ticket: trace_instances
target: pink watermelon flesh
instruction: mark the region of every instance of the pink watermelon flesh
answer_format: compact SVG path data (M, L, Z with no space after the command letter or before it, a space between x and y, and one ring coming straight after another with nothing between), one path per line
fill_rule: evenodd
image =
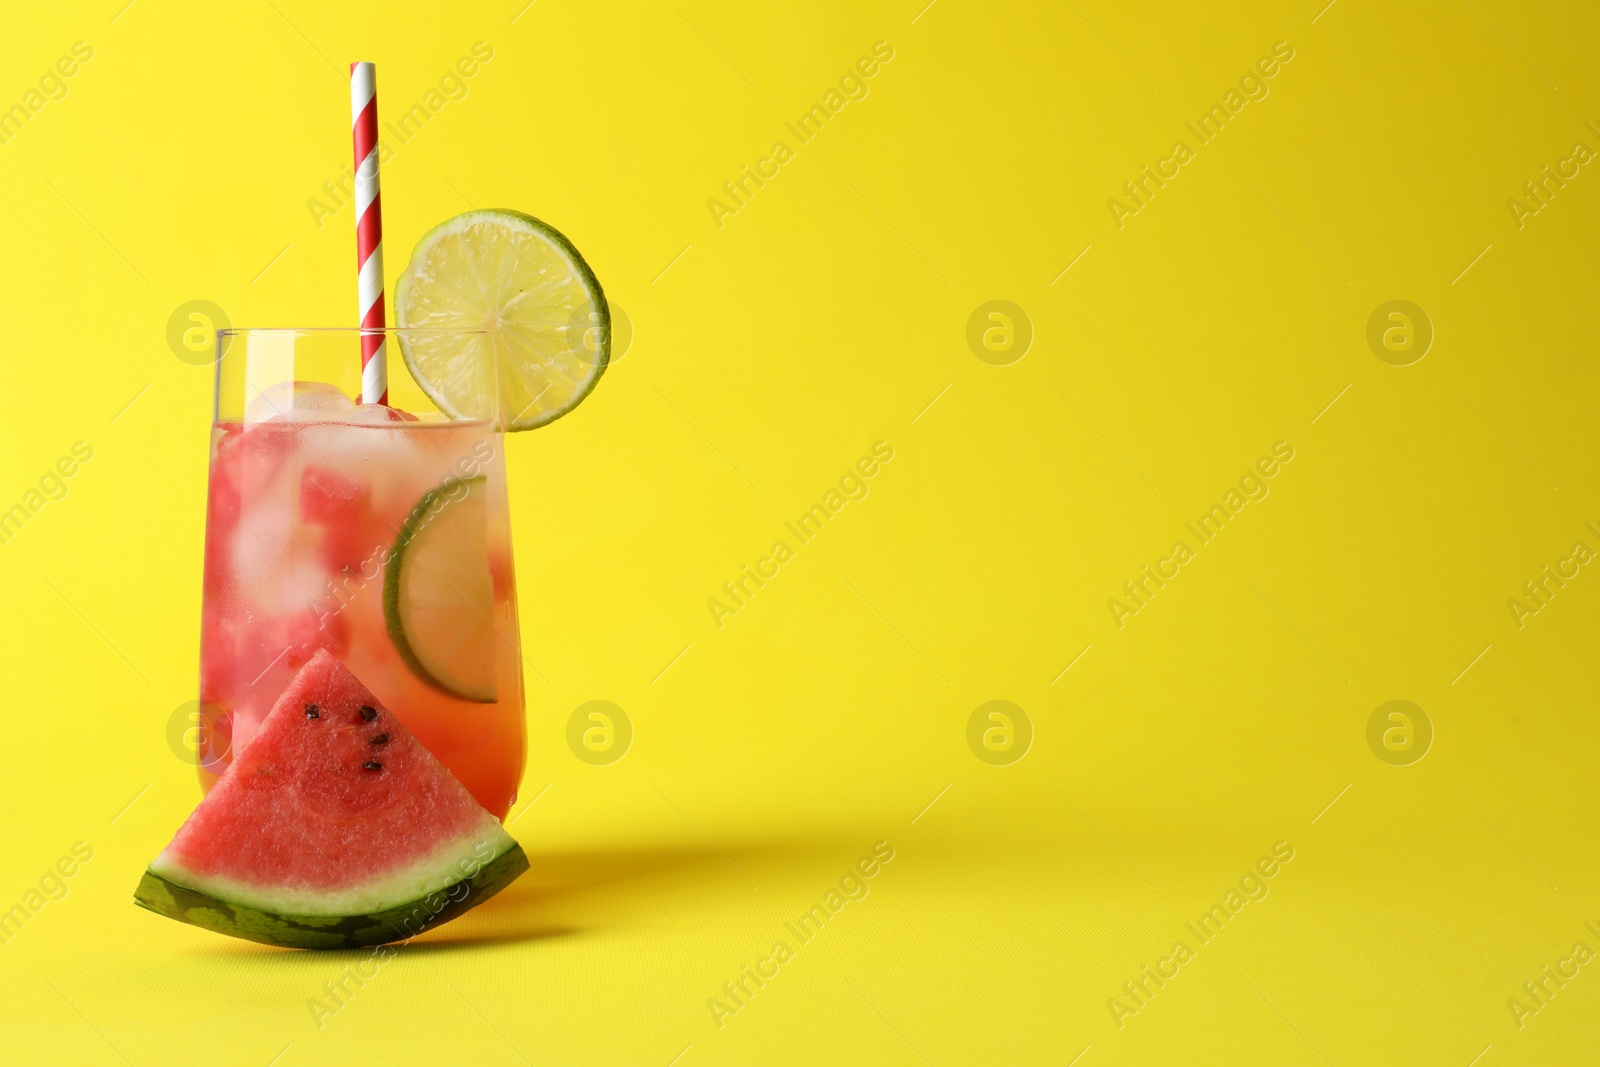
M268 943L335 947L379 943L419 932L404 916L420 908L428 928L497 892L528 867L521 850L500 825L358 680L327 651L318 651L292 681L254 736L154 862L135 896L139 904L175 918ZM432 908L442 895L449 903Z

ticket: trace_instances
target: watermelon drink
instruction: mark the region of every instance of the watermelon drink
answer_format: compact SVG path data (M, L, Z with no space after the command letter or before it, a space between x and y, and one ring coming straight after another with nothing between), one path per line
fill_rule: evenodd
M525 758L522 663L510 540L504 447L507 434L545 427L573 411L591 393L610 361L610 311L596 275L566 236L531 214L480 208L437 225L420 239L394 290L398 328L220 330L211 450L202 621L199 775L208 790L257 731L292 677L322 649L352 671L489 812L502 819L515 800ZM364 370L388 367L384 352L397 350L404 360L376 376L384 385L364 397Z
M411 383L392 382L398 406L359 403L358 331L249 330L220 335L216 417L212 428L202 616L200 779L206 791L256 734L290 680L322 649L351 670L488 811L502 819L514 801L525 758L522 675L501 419L449 417Z
M134 899L150 911L215 932L284 947L347 948L407 939L490 898L530 866L524 853L500 825L516 796L525 761L524 702L504 450L506 433L543 427L571 412L592 391L610 360L610 309L595 274L568 238L543 220L509 209L476 209L433 227L417 244L394 292L399 329L386 328L374 65L352 63L350 89L355 156L359 328L218 331L203 581L198 769L205 798L142 877ZM389 351L400 352L406 371L389 375Z

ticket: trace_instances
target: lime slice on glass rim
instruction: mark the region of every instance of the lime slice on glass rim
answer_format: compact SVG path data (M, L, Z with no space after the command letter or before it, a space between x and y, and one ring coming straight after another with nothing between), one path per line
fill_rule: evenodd
M420 239L394 293L399 327L485 331L472 337L400 333L399 344L405 363L419 386L440 409L453 418L502 420L509 431L539 428L572 410L592 390L607 366L610 347L610 312L601 286L586 262L565 235L535 217L511 210L487 209L465 213L436 226Z
M386 628L396 651L418 677L440 691L474 702L491 703L497 700L494 651L493 586L486 549L487 515L487 478L480 476L467 479L451 479L425 494L403 524L385 568L383 603Z

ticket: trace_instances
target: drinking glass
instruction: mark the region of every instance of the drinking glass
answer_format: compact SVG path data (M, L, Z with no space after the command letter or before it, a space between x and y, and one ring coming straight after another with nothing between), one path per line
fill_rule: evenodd
M256 731L290 680L319 648L335 656L381 700L487 809L502 819L514 801L525 761L524 698L501 418L456 421L426 397L398 359L403 338L473 341L468 331L385 329L392 406L360 404L360 337L377 331L354 329L232 329L219 331L207 507L202 618L198 771L206 791Z

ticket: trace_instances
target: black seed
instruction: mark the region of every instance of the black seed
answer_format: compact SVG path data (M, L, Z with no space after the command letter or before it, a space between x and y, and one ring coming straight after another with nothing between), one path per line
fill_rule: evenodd
M364 769L370 771L378 771L382 769L382 763L374 761L370 761L362 764Z
M318 719L320 716L320 710L316 704L307 704L304 710L308 719Z
M386 733L380 733L369 740L369 745L381 745L387 743L389 740L389 735Z
M366 722L372 722L377 716L377 711L373 707L363 705L360 709L361 718Z

